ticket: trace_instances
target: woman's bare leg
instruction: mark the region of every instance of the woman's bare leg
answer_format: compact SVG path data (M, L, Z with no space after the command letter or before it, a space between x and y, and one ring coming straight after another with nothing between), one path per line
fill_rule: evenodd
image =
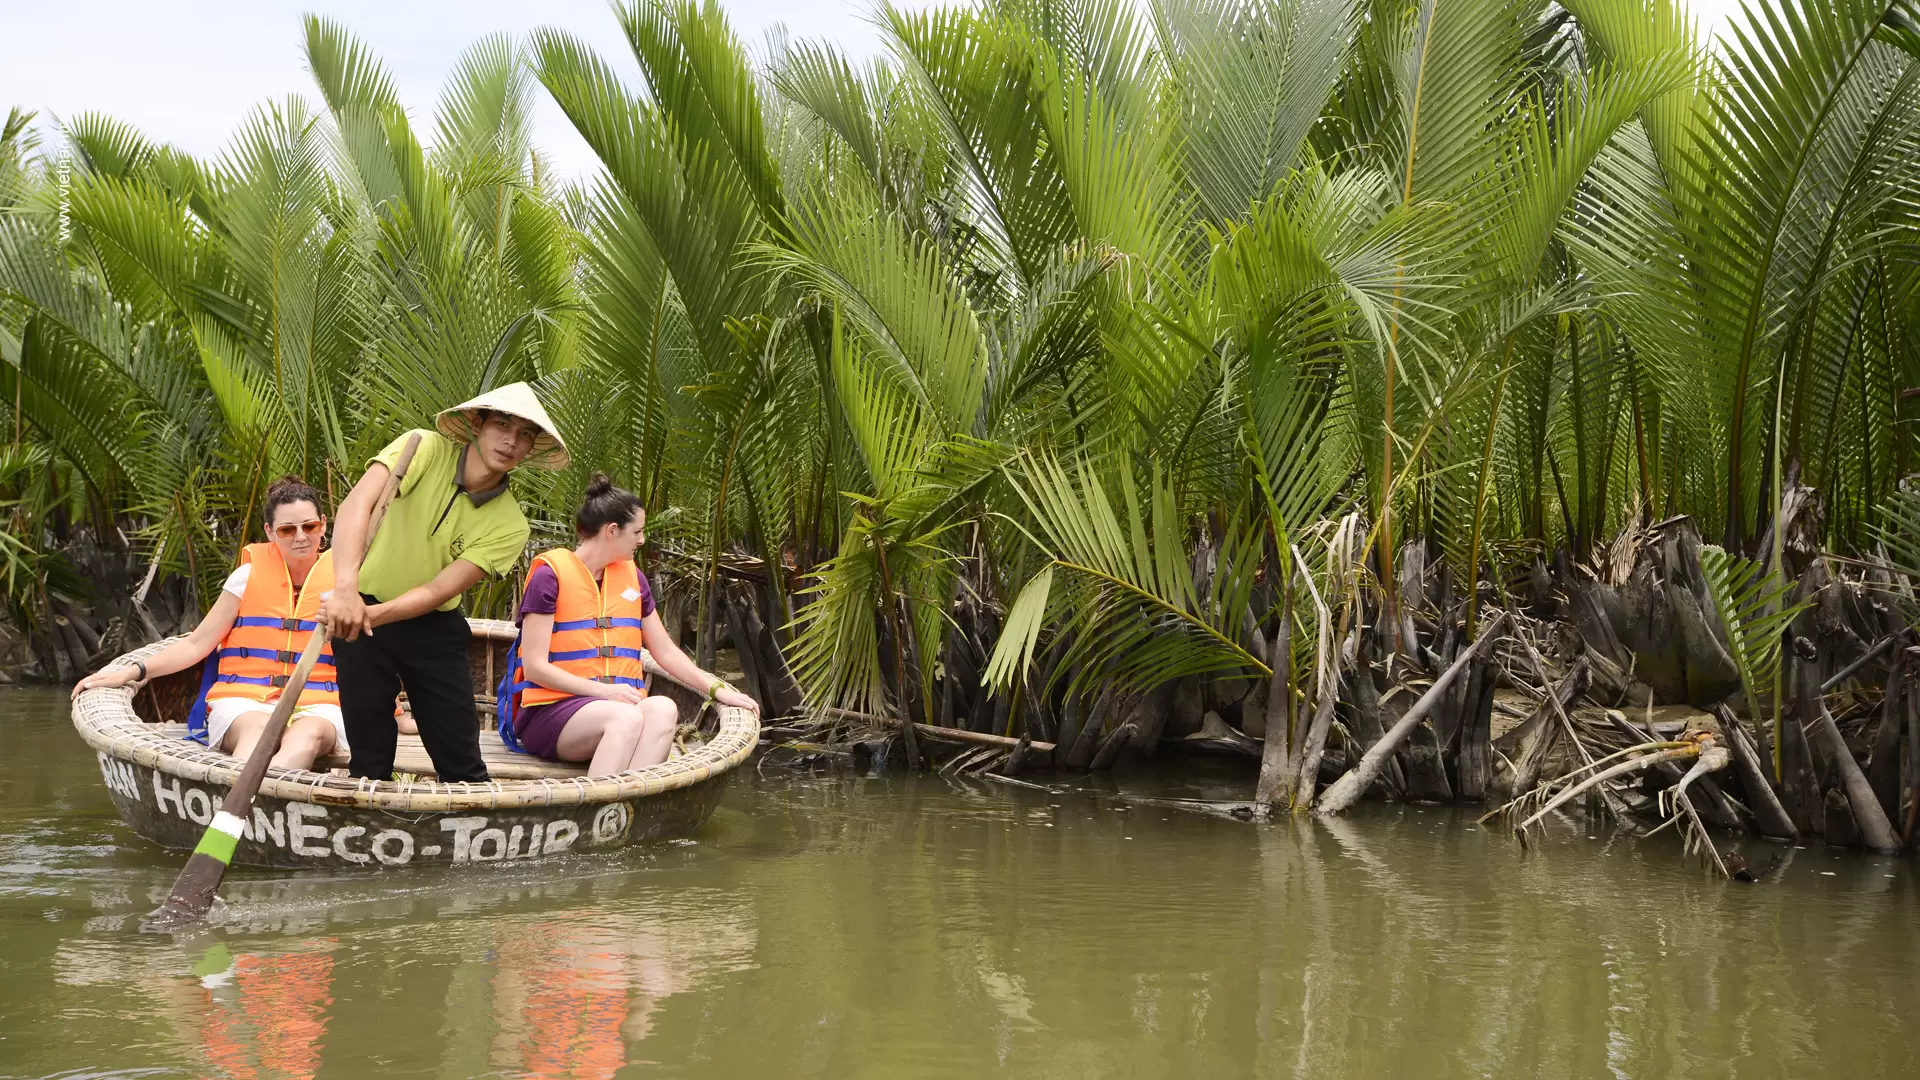
M337 733L332 723L318 716L310 715L296 715L284 735L280 746L270 764L283 768L311 770L319 758L333 754L337 744Z
M557 741L556 754L563 761L588 761L588 776L612 775L625 770L634 753L642 731L644 720L643 706L597 699L583 707L568 720Z
M294 717L282 738L280 746L271 760L272 765L284 768L311 769L318 758L332 753L337 743L337 734L331 722L317 716L302 714ZM265 710L248 712L236 718L229 726L220 747L237 758L244 760L250 756L271 715Z
M248 712L236 717L228 727L222 739L220 749L243 760L249 757L270 715L268 710Z
M678 707L672 699L660 696L646 698L640 707L644 717L640 734L632 756L627 765L627 769L639 769L663 762L668 759L678 724Z

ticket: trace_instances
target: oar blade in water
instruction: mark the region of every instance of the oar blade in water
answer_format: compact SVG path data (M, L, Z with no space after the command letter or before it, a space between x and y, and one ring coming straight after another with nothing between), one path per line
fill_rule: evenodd
M145 916L141 923L141 930L149 932L164 932L180 928L203 920L210 909L228 864L197 849L184 867L168 896L161 906Z

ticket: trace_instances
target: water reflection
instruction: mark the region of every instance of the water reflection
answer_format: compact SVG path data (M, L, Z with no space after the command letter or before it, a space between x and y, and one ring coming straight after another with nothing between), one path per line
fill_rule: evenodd
M210 975L201 979L201 995L188 990L190 1015L198 1015L200 1040L209 1069L235 1080L251 1080L254 1076L309 1078L318 1070L320 1041L325 1032L327 1008L331 1005L332 957L323 952L272 956L245 954L235 957L223 980Z
M630 1061L628 1054L652 1034L655 1017L665 999L696 986L704 975L726 970L725 958L751 956L755 938L751 923L710 916L676 922L654 919L617 918L609 921L545 920L513 931L495 946L491 1009L498 1030L493 1040L492 1066L515 1075L605 1080Z
M123 1010L156 1026L163 1055L197 1073L240 1080L313 1077L323 1064L392 1059L394 1054L351 1045L368 1039L451 1036L446 1047L481 1071L506 1075L604 1080L634 1062L664 1001L751 962L757 932L739 902L693 890L694 912L600 905L597 890L577 886L540 892L575 893L576 904L537 915L508 910L460 920L365 930L346 948L334 937L281 945L185 942L162 945L86 936L61 942L51 964L57 985L84 989L96 1002L109 995L134 1001ZM398 1015L381 1016L359 1006L335 1009L341 988L359 996L380 985L403 987ZM309 899L298 884L253 891L253 909L308 911ZM471 888L453 906L466 908L524 904L527 890ZM438 996L415 992L437 984Z

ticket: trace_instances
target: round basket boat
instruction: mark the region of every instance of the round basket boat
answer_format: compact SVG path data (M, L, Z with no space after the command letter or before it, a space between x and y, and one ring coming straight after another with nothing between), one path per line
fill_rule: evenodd
M269 768L233 860L235 864L287 868L383 867L521 861L576 851L602 851L692 834L710 817L729 774L750 756L758 739L758 723L748 711L729 707L706 710L702 728L661 765L611 776L585 777L583 767L551 762L507 750L493 727L493 691L516 632L511 623L475 619L469 657L473 669L480 744L493 779L483 783L439 783L418 736L400 735L395 774L422 778L375 781L334 774L346 758L322 759L315 771ZM132 688L93 689L78 696L71 712L76 729L95 752L117 813L141 836L172 850L192 850L235 779L243 762L185 738L185 721L201 682L197 667ZM684 722L695 718L703 698L655 669L648 658L650 692L675 698ZM166 644L162 641L122 657L127 662L148 657Z

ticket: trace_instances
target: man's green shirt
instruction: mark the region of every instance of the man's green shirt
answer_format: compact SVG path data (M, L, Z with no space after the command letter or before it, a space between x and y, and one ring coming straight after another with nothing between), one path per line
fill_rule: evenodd
M434 431L421 430L421 443L387 512L383 526L364 559L359 578L360 590L388 602L411 588L426 584L454 560L466 560L491 577L502 577L512 570L525 549L530 529L517 502L503 484L490 492L470 493L458 483L468 444L455 442ZM370 461L394 468L410 432L395 440ZM461 598L455 595L439 610L457 610Z

